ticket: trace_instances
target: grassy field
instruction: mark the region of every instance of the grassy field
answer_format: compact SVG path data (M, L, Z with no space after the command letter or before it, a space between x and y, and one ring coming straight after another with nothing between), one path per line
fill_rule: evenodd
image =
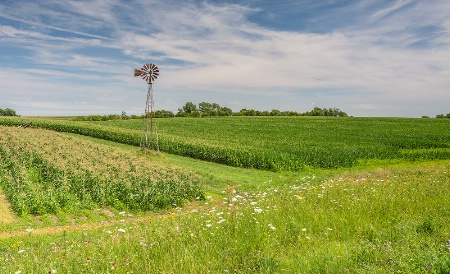
M450 187L450 161L447 156L450 143L448 122L436 119L354 118L347 119L257 118L235 117L223 119L158 119L160 136L175 143L223 149L241 148L257 157L268 152L293 155L311 148L310 155L326 158L320 151L329 152L336 158L343 151L352 151L357 156L350 165L324 166L303 163L306 167L275 172L258 169L248 169L169 154L141 153L137 147L90 137L33 128L0 127L0 179L3 195L0 194L0 262L0 273L304 273L450 273L450 207L448 191ZM93 136L135 136L139 143L139 120L90 123L35 119L34 125L66 131L82 131ZM0 123L14 125L19 122L0 119Z

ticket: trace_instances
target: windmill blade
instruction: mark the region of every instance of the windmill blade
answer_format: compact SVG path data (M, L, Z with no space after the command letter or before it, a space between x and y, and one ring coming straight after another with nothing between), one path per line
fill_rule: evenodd
M152 84L153 81L157 79L159 75L159 71L158 67L155 64L149 63L145 64L144 64L142 68L140 70L136 69L134 71L134 76L139 76L149 84Z

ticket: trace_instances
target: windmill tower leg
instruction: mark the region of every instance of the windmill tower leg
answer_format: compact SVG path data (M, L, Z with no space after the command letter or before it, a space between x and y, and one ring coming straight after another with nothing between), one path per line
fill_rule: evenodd
M159 152L158 136L156 123L153 119L154 113L154 106L153 93L152 84L148 84L148 90L145 110L144 115L142 130L140 145L146 154L147 149L155 149Z

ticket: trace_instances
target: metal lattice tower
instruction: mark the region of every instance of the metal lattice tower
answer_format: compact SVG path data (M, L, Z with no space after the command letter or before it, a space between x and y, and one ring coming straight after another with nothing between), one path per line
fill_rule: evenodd
M158 135L156 121L153 120L154 112L153 87L153 82L159 75L159 71L157 67L153 64L146 64L139 70L135 69L134 76L141 76L148 84L148 90L146 104L143 121L141 138L140 142L140 146L146 154L147 149L153 149L159 152Z

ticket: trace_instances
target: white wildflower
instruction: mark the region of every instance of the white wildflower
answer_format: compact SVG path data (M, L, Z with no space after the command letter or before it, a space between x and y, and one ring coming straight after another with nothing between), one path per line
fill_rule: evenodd
M261 208L257 207L255 207L254 210L255 213L262 213L263 211Z

